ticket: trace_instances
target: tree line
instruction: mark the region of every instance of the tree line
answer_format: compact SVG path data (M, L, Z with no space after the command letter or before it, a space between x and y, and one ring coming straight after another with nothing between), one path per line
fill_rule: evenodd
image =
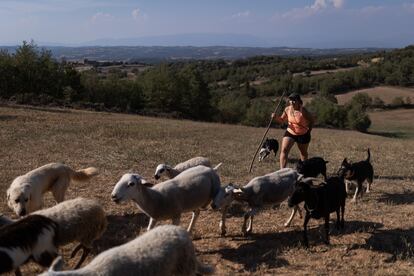
M230 62L225 60L205 61L192 61L158 64L132 78L115 70L103 75L96 70L77 72L71 63L54 61L50 52L39 48L32 43L24 42L12 55L4 51L0 52L0 97L5 100L12 100L18 103L33 104L49 104L155 115L169 116L199 120L262 126L267 124L271 112L275 104L273 100L285 91L294 91L304 95L312 91L316 95L308 107L317 115L319 124L342 128L351 128L365 131L369 125L365 107L356 101L346 106L338 106L333 95L351 90L369 87L381 84L409 86L414 84L414 46L392 51L369 54L332 57L296 57L292 58L274 57L257 57ZM311 75L312 70L330 70L357 66L357 68L344 72L327 73L322 75ZM382 62L369 63L374 57Z

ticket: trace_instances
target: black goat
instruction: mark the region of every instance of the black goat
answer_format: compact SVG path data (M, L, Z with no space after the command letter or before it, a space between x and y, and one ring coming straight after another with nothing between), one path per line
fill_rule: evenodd
M306 211L304 222L304 243L307 248L309 245L307 235L307 225L311 217L315 219L325 218L325 226L326 238L325 243L329 245L329 221L330 213L336 212L337 216L336 228L344 228L344 218L346 194L344 179L339 177L330 177L325 182L318 186L313 186L311 179L303 178L297 182L295 190L288 201L289 208L295 206L303 201L305 202L304 207ZM340 220L340 211L342 217Z
M327 177L326 172L327 171L326 164L329 161L325 161L323 158L319 157L313 157L304 161L299 160L296 165L296 169L299 173L304 175L304 177L316 177L320 174L323 174L325 181Z

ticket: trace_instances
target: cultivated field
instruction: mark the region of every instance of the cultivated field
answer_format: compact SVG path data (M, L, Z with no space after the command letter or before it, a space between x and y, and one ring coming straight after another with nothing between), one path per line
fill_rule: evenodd
M356 90L348 93L337 95L338 104L342 105L351 100L353 96L359 93L367 93L371 98L378 97L383 100L385 104L390 104L395 97L402 97L405 101L408 96L411 100L411 102L414 102L414 89L412 88L399 87L381 86L366 89Z
M219 237L219 214L209 209L201 213L193 236L199 259L215 266L217 275L260 275L264 274L303 275L392 275L414 275L414 140L392 138L349 131L314 129L310 150L310 156L322 156L328 161L329 174L335 173L344 157L356 161L366 159L366 148L371 148L375 177L371 193L367 194L358 205L347 202L345 231L337 231L331 222L331 245L327 246L322 242L323 232L322 221L311 221L309 235L310 249L305 249L301 246L302 234L302 219L295 218L291 227L286 228L282 226L291 211L285 204L278 208L268 208L256 216L252 237L241 236L242 206L235 205L228 220L228 237ZM69 187L67 199L79 196L97 198L103 205L108 214L109 226L103 237L94 244L93 255L134 238L149 221L132 203L117 205L110 201L111 190L122 174L131 170L151 179L157 164L163 162L173 164L197 155L209 157L213 164L224 162L219 171L222 183L232 182L243 185L253 177L277 170L278 163L273 156L262 163L256 163L252 174L247 173L251 158L265 129L259 128L161 119L127 115L67 110L41 110L22 108L0 107L0 197L0 212L12 215L6 204L6 189L15 177L49 162L63 162L77 169L95 165L102 173L88 183L75 184ZM64 258L69 266L73 266L77 260L68 260L73 244L63 248ZM32 275L41 271L37 265L28 265L23 268L23 274ZM281 137L283 130L277 128L270 130L270 136ZM189 222L190 214L186 214L181 222L184 227ZM50 207L53 203L49 193L45 204ZM298 152L294 147L291 158L298 158Z

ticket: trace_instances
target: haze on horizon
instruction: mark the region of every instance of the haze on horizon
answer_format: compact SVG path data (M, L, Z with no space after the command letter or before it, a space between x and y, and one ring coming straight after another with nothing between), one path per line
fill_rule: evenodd
M207 1L181 0L176 1L158 0L143 0L139 1L127 0L118 1L100 0L40 0L36 1L26 0L1 0L0 5L0 45L18 45L24 40L29 41L33 39L36 43L46 45L58 44L77 46L92 44L107 45L122 45L139 43L144 45L181 46L176 44L199 46L207 46L216 45L276 47L280 46L324 48L367 47L403 47L414 43L414 0L307 0L274 1L270 0L253 1L249 0L211 0Z

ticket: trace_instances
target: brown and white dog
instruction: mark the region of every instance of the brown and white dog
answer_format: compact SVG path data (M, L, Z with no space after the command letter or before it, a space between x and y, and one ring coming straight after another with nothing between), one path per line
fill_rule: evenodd
M7 191L7 202L9 207L19 216L24 216L42 208L43 204L43 194L50 190L58 203L64 201L65 194L71 181L86 181L98 174L98 170L93 167L75 171L68 166L60 163L50 163L29 172L14 179L11 185Z

